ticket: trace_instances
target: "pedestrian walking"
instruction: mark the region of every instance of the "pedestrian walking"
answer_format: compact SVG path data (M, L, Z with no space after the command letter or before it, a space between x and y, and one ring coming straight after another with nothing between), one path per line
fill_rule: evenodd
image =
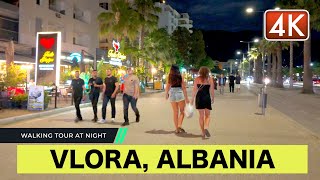
M167 100L170 96L170 100L173 111L173 117L175 128L175 132L176 134L180 133L184 133L185 131L182 127L183 120L185 115L184 112L186 103L189 103L188 97L187 95L186 86L182 76L179 70L179 67L175 65L172 65L170 71L165 91L166 97Z
M235 85L236 88L236 91L237 93L240 92L240 86L241 78L239 74L238 73L235 79L236 83L236 87Z
M214 90L217 90L218 85L217 80L217 78L213 76L214 86Z
M229 77L229 85L230 93L234 93L234 87L235 83L234 85L235 78L233 74L232 73Z
M197 77L194 81L193 93L192 98L191 104L193 104L195 98L195 104L196 108L199 112L199 120L200 128L202 132L202 139L208 138L211 136L208 130L209 129L210 117L210 112L212 109L211 103L212 105L214 101L214 83L212 78L209 78L209 72L210 72L209 68L205 67L201 67L199 71L199 77Z
M224 77L224 73L223 75L222 73L218 79L219 88L220 94L222 94L223 96L224 92L224 88L226 84L226 77Z
M104 81L104 85L103 92L102 96L103 96L102 115L102 119L97 123L105 123L107 122L106 117L106 113L107 105L110 100L111 103L112 114L111 117L111 122L115 122L116 110L115 104L117 93L120 87L119 88L119 83L116 77L112 76L112 72L111 69L107 69L106 72L107 76Z
M79 71L76 71L75 74L75 78L72 80L71 85L73 94L73 98L76 110L76 116L75 122L81 121L83 120L80 109L81 100L84 99L85 99L85 91L84 80L80 78L79 77Z
M139 122L140 120L140 114L137 108L137 103L139 96L140 92L139 81L138 77L133 74L133 69L128 67L127 74L124 78L124 82L123 97L124 115L124 119L125 121L122 125L122 126L126 126L129 125L129 121L128 112L129 104L131 104L131 106L136 116L136 122Z
M90 87L89 98L92 104L93 111L94 115L94 118L92 120L93 122L97 122L98 119L97 114L97 106L100 94L101 89L103 86L103 82L101 78L97 76L97 71L95 70L93 70L91 74L93 76L89 79L88 84Z

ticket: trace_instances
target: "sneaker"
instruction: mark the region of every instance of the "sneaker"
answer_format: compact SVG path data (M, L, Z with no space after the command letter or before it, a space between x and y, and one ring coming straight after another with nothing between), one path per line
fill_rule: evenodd
M114 123L115 119L116 118L111 118L111 122Z
M100 119L102 120L97 121L97 123L102 124L106 123L106 120L104 119Z
M93 122L97 122L98 120L98 118L93 118L92 120Z
M125 126L129 125L129 122L125 122L120 126Z
M136 116L136 122L139 122L140 120L140 115Z

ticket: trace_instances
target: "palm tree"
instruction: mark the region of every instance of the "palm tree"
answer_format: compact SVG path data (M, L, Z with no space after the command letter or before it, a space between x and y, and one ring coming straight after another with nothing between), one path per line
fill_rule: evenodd
M283 88L283 80L282 63L282 51L286 49L288 49L289 44L287 43L289 42L275 42L276 47L277 61L278 59L277 64L277 74L276 87L281 88Z
M98 20L100 24L100 33L103 35L108 34L112 34L119 41L121 41L123 37L127 37L131 40L133 40L137 37L138 33L139 25L139 16L137 12L131 8L129 3L125 0L113 0L111 5L111 9L113 9L109 12L105 12L101 13L98 17Z
M154 1L152 0L134 0L134 4L133 5L139 15L139 22L140 26L139 31L140 31L139 40L139 49L143 49L144 47L144 42L145 38L144 38L147 32L151 32L156 29L157 29L158 18L155 14L161 11L162 10L158 7L154 6ZM143 62L144 61L140 62L143 66Z
M254 75L254 81L255 83L259 83L259 81L260 75L258 75L259 71L262 72L259 69L259 65L257 65L258 61L261 61L258 59L262 59L259 57L261 57L261 53L259 51L257 47L254 47L253 49L252 47L248 53L249 57L249 60L253 60L254 64L254 69L253 67ZM258 66L258 70L257 68Z
M230 65L230 74L234 73L233 72L233 64L237 61L233 59L230 59L227 61Z
M277 0L277 5L281 7L281 8L292 9L307 9L310 15L310 27L315 30L319 31L320 29L320 5L319 1L315 0L289 0L291 1L285 0ZM311 59L311 36L310 34L308 41L307 39L304 43L304 67L303 84L302 93L314 94L313 90L312 73L310 65Z
M299 43L291 41L290 42L290 67L289 71L290 77L290 88L293 88L293 50L294 46L299 46Z

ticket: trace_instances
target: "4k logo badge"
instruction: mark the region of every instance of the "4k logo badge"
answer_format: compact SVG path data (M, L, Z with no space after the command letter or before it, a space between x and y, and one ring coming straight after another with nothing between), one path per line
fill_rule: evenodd
M264 14L264 35L266 40L273 41L306 41L309 37L310 31L310 27L309 23L310 21L309 12L305 10L267 10Z

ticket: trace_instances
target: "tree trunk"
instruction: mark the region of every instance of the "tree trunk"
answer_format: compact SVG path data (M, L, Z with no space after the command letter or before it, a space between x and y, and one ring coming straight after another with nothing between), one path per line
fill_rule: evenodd
M6 66L6 71L8 74L9 67L10 67L13 62L14 64L14 43L12 39L10 42L9 41L5 50Z
M312 72L310 67L311 59L311 37L310 35L309 39L304 42L304 69L303 80L303 84L302 93L311 94L315 93L314 92L313 89Z
M268 53L267 56L267 75L270 79L271 75L271 66L272 68L271 61L271 53Z
M260 54L256 60L255 63L255 83L262 84L262 58L263 58L261 54Z
M290 88L293 88L293 43L294 42L290 41L290 67L289 71L290 75Z
M277 63L277 58L275 53L272 53L272 86L275 86L276 85L276 81L277 75L276 77Z
M276 87L281 88L283 88L283 80L282 65L282 48L281 43L279 43L279 47L277 49L277 60L278 58L277 65L277 80Z
M257 68L256 70L257 64L258 59L259 58L253 60L253 69L252 70L253 74L254 82L257 82L257 77L258 79L257 74Z

